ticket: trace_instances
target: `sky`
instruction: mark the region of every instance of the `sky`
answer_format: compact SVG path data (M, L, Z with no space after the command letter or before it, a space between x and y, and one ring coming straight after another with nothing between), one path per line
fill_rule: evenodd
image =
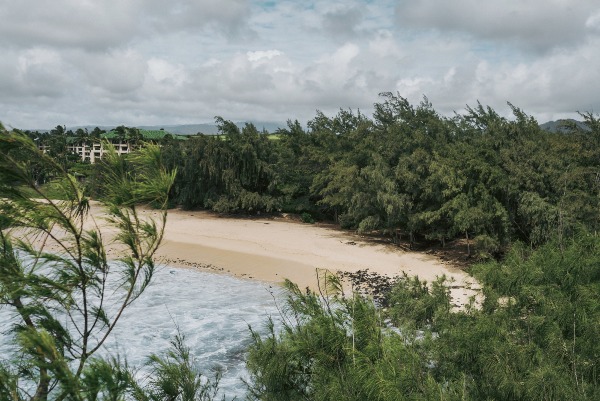
M48 128L58 125L138 125L211 123L216 115L232 121L309 121L320 111L329 116L348 109L370 116L381 92L393 92L416 105L426 96L440 114L452 115L478 103L491 106L501 115L510 116L509 102L543 122L563 118L577 118L577 112L600 112L600 3L596 0L343 0L51 0L0 0L0 119L5 125L23 129Z

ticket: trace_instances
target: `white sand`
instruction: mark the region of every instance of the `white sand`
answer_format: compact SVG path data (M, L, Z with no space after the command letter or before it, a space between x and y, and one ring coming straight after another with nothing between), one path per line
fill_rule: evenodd
M431 282L438 276L444 275L453 281L451 292L455 304L464 305L469 297L477 294L478 283L463 271L445 263L433 256L415 252L406 252L392 245L379 245L363 240L357 235L339 230L327 225L306 224L281 218L270 218L258 219L221 217L213 213L202 211L193 211L169 210L163 242L157 253L159 262L179 267L192 267L230 274L242 278L259 280L274 283L281 283L286 278L298 284L300 288L309 287L313 289L317 287L316 269L327 269L332 272L341 271L353 272L365 269L382 275L393 276L406 272ZM109 237L114 230L109 228L103 223L104 211L96 202L92 202L91 215L102 228L103 233ZM158 210L142 209L142 214L159 217Z
M353 272L364 269L383 275L394 276L405 272L410 275L416 275L430 282L442 274L454 281L452 292L455 303L464 304L475 291L468 289L477 287L475 280L463 271L453 267L432 256L414 252L406 252L392 245L378 245L363 240L358 236L322 225L305 224L280 218L256 219L221 217L208 212L192 212L172 209L169 213L164 240L157 254L167 263L180 266L207 267L240 277L278 283L287 278L302 287L316 288L316 269L327 269L333 272L340 271Z

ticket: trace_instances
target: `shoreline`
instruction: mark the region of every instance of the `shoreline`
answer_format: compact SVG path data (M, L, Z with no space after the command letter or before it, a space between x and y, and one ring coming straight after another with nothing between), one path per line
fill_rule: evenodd
M163 242L156 255L160 262L179 268L190 268L280 285L287 278L302 288L318 289L316 270L324 269L334 273L342 271L352 273L362 270L391 278L404 272L412 276L416 275L430 283L438 276L447 275L454 306L461 307L468 303L469 297L478 295L479 284L463 270L434 256L422 253L405 251L390 244L375 244L356 235L333 228L329 225L307 224L278 217L263 218L259 217L239 218L228 216L223 217L207 211L189 211L175 209L169 210ZM156 213L151 210L143 209L144 214Z
M478 282L461 269L432 255L404 250L394 245L377 243L326 224L308 224L281 217L241 217L221 216L209 211L188 211L180 209L169 209L162 243L154 257L157 263L176 268L188 268L279 285L287 278L302 288L318 289L317 270L327 270L333 273L342 272L353 273L363 271L391 278L404 273L431 282L443 274L447 277L454 307L461 308L469 302L469 298L474 295L479 302L481 296ZM89 228L96 222L108 241L116 230L107 226L105 221L106 213L98 202L91 201L87 224ZM141 217L158 217L158 211L140 206L138 210ZM113 245L107 248L107 253L110 258L116 250Z

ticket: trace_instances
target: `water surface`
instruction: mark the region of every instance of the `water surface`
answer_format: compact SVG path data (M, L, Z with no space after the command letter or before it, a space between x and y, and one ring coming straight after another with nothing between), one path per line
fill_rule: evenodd
M158 270L149 288L127 309L102 350L102 354L125 356L131 366L142 367L148 355L168 349L170 340L179 332L183 334L201 370L211 377L213 369L218 368L224 371L220 386L229 399L235 396L242 400L245 389L239 377L247 377L243 355L250 341L248 325L259 331L263 329L269 315L278 315L273 293L276 288L271 288L268 283L238 279L228 276L188 269L163 267ZM0 310L0 356L5 357L11 350L6 332L9 318L8 310Z

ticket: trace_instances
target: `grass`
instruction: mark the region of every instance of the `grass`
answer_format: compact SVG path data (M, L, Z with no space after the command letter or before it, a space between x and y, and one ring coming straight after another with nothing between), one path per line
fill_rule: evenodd
M58 200L68 200L61 188L59 183L55 181L50 181L50 182L40 185L38 189L46 195L49 199ZM23 189L26 195L32 198L39 198L39 194L31 188L25 186Z

